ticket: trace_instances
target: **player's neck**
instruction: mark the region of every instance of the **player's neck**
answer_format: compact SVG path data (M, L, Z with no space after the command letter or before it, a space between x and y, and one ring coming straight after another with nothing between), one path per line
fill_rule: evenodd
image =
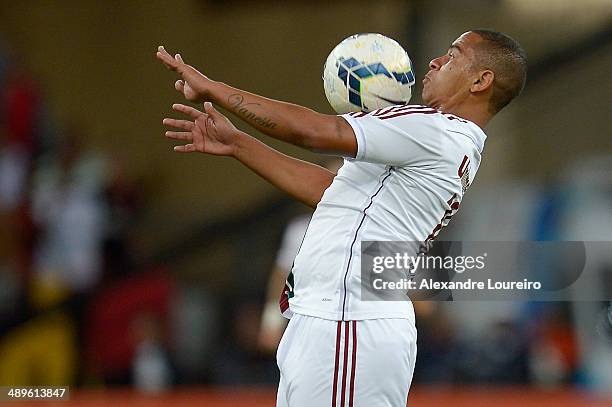
M470 121L476 124L483 130L493 116L488 109L488 105L480 103L474 103L465 101L467 102L462 103L442 105L439 109L443 112L452 114Z
M487 111L467 109L461 110L463 109L457 109L459 110L451 112L451 113L457 116L468 120L474 123L484 130L485 127L491 119L492 115Z

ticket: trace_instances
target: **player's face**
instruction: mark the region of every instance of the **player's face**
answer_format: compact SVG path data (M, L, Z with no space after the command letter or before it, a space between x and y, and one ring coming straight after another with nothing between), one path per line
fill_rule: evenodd
M422 97L425 104L438 109L442 109L461 100L470 95L470 87L473 82L471 69L474 59L474 47L477 42L482 41L479 35L471 32L468 32L461 35L458 39L454 41L446 54L432 60L429 65L430 69L423 80L423 86Z

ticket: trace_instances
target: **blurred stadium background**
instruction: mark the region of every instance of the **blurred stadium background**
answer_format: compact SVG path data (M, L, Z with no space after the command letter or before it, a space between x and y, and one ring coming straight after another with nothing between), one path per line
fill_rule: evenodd
M273 406L278 372L273 354L259 349L257 340L267 281L287 221L308 210L290 201L233 160L198 155L176 156L163 136L161 120L179 98L173 88L174 78L153 56L160 43L212 77L244 89L332 113L322 92L321 72L327 54L340 40L356 32L379 32L397 39L413 57L417 80L414 103L420 102L420 81L430 59L444 52L452 40L469 28L495 28L521 41L531 62L525 93L490 124L484 160L476 181L444 239L485 240L612 240L612 135L609 124L612 96L612 0L558 0L266 1L31 1L1 1L0 13L0 386L70 385L73 400L56 405L209 406ZM409 404L416 406L612 406L612 327L612 308L604 302L543 303L462 302L426 304L418 317L419 353ZM612 253L600 253L597 264L602 284L612 284ZM321 158L273 141L271 145L310 161Z

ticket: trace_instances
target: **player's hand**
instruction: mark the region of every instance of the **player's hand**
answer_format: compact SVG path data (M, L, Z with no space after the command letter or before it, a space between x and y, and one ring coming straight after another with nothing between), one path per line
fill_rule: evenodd
M204 103L204 112L198 110L190 106L179 104L172 105L173 110L187 115L194 121L168 118L163 119L163 124L168 127L183 130L179 131L172 130L166 131L165 136L171 139L178 140L188 143L183 145L175 146L174 151L183 153L198 152L224 156L231 156L234 154L236 142L242 133L224 116L214 108L210 102Z
M176 90L182 93L186 99L192 102L201 103L208 100L208 87L212 81L210 79L190 65L185 64L180 54L177 54L173 57L167 52L163 46L159 46L156 56L159 60L165 64L167 68L178 73L182 79L177 80L175 83Z

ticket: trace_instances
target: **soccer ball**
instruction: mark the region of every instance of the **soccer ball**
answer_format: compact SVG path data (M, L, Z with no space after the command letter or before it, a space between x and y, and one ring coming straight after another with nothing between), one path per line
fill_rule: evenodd
M367 33L353 35L340 42L330 53L324 65L323 77L325 94L332 108L339 114L360 111L370 111L393 105L407 104L411 97L411 91L415 81L411 60L405 50L395 41L381 34Z

